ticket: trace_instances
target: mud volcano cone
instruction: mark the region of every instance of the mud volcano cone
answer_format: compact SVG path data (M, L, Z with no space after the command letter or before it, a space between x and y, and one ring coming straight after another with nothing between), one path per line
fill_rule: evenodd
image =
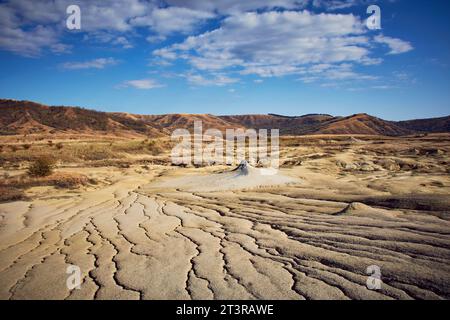
M236 168L231 171L215 174L187 174L184 176L169 179L163 182L153 184L152 188L165 188L189 191L209 192L258 188L266 186L280 185L299 182L299 180L291 177L285 176L279 173L272 175L264 175L261 170L250 165L247 161L243 160Z
M242 160L240 163L232 172L236 172L239 174L244 175L248 175L252 173L258 173L256 168L252 167L246 160Z

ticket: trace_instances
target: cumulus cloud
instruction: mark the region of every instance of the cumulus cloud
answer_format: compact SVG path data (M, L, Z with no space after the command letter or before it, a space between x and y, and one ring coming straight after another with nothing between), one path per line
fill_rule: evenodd
M316 65L306 69L302 72L302 76L298 79L306 83L317 82L323 80L337 82L354 80L361 81L368 81L377 80L378 78L374 76L364 74L354 71L352 65L348 63L343 63L338 65L328 64L322 64Z
M42 48L52 48L59 53L63 47L59 45L57 34L53 29L48 27L39 25L26 31L19 28L4 28L4 30L0 24L0 48L4 48L10 51L21 54L25 56L31 56L29 57L38 56L41 52Z
M62 64L62 68L70 70L89 69L102 69L108 66L114 65L118 63L117 59L111 58L97 58L99 59L88 60L90 61L76 62L67 62Z
M261 78L293 75L305 81L316 81L321 78L331 80L350 79L369 80L370 76L354 71L359 66L380 64L383 60L375 55L378 46L388 46L390 55L404 53L413 49L412 44L403 40L382 35L373 37L360 17L350 14L337 14L331 11L368 3L366 0L219 0L215 1L175 0L77 0L82 16L82 29L73 34L81 34L83 41L104 44L128 49L139 43L138 36L148 40L155 47L152 66L172 67L182 60L189 64L190 72L180 71L190 84L201 85L224 85L236 82L244 75L256 75ZM30 6L28 0L6 0L0 4L0 49L12 51L27 56L36 56L45 51L61 54L71 52L72 46L62 41L69 31L65 29L66 9L73 0L41 0ZM116 62L107 59L82 62L70 62L63 65L67 69L103 68ZM177 42L158 47L158 42L177 34ZM147 79L134 84L153 85ZM214 27L206 24L213 19ZM318 15L317 10L326 12ZM126 85L136 87L131 82ZM210 27L205 31L204 26Z
M390 37L382 35L377 35L379 36L375 36L374 40L379 43L387 45L390 49L390 50L389 54L393 55L398 54L405 53L410 51L413 50L413 46L408 42L404 41L400 39Z
M198 86L223 86L235 83L239 81L239 79L230 77L223 74L214 74L208 77L206 77L203 75L196 73L190 73L192 72L182 75L182 76L186 78L190 84Z
M316 7L323 8L329 11L344 9L352 7L358 5L363 4L367 4L370 2L366 0L313 0L313 6ZM371 4L372 4L377 1L372 0Z
M157 56L186 59L196 68L202 70L220 70L238 66L242 74L256 74L262 77L287 75L301 72L303 67L312 64L350 62L364 63L370 61L368 45L370 39L363 35L364 29L361 20L352 15L314 14L307 11L298 12L294 11L287 11L281 12L274 11L262 13L245 13L231 16L225 19L220 28L195 36L188 37L184 42L161 49L154 52Z
M66 8L74 2L70 0L42 0L31 3L27 0L9 0L0 4L0 49L11 51L26 56L39 56L45 48L58 53L69 52L70 46L62 42L63 35L68 32L65 28L65 21L67 17ZM106 0L81 0L76 2L82 9L82 28L80 32L88 34L99 32L109 35L111 43L127 48L132 47L126 38L116 34L133 31L133 27L130 23L130 19L140 15L145 15L153 6L146 1L138 0L126 0L122 1Z
M334 80L373 80L377 78L354 71L356 65L378 65L384 60L375 56L374 43L388 45L391 50L390 54L399 54L413 49L408 42L393 38L381 36L371 37L362 19L352 14L321 13L317 14L304 10L302 11L284 11L246 12L230 15L223 20L219 28L194 36L190 36L183 41L154 51L154 56L171 61L178 59L186 60L193 68L203 72L230 72L245 75L253 74L262 77L279 77L289 75L299 75L306 83L321 79ZM317 69L327 65L326 71Z
M199 11L187 8L177 7L169 7L165 8L156 8L149 13L149 15L139 17L132 19L131 23L135 26L145 26L150 27L152 31L159 35L153 38L157 39L164 39L168 35L175 32L188 33L192 31L200 22L213 18L215 15L211 13L203 11Z
M269 10L274 8L295 9L304 8L311 1L307 0L244 0L246 1L238 0L221 0L209 1L187 0L165 0L170 5L181 7L185 7L196 10L211 12L215 12L222 15L234 14L239 13L264 9Z
M133 48L133 46L127 38L123 36L120 36L118 37L111 42L115 45L119 45L123 47L124 49L128 49Z
M80 32L88 35L87 39L101 40L110 39L111 44L129 48L133 47L124 33L134 33L136 28L147 27L150 33L147 38L152 41L159 41L174 33L186 34L192 31L204 21L218 16L262 9L282 8L291 9L304 7L310 0L249 0L245 1L235 0L208 1L188 0L179 1L175 0L160 1L154 0L79 0L75 2L71 0L43 0L35 1L31 4L29 0L5 0L0 5L0 48L29 56L39 55L42 50L61 43L65 30L66 9L69 5L76 4L80 6L82 17L82 28ZM98 33L108 34L108 37L96 37ZM41 31L45 29L48 34L44 38Z
M51 27L37 24L29 25L27 29L22 27L22 18L18 16L16 10L5 3L0 3L0 48L4 49L27 56L35 56L39 55L44 47L49 48L53 47L57 51L63 47L58 47L58 33ZM34 21L38 21L44 18L40 15L35 14L31 16ZM21 6L23 5L23 1L18 1L16 5Z
M131 87L142 90L147 90L151 89L164 87L165 86L152 79L140 79L136 80L129 80L124 82L118 87L122 88Z
M188 0L166 0L167 4L180 7L185 7L197 10L212 12L224 15L260 10L269 10L277 8L281 8L290 10L295 9L303 9L311 7L323 8L327 10L336 10L343 9L359 5L363 5L374 4L380 0L244 0L218 0L210 1Z

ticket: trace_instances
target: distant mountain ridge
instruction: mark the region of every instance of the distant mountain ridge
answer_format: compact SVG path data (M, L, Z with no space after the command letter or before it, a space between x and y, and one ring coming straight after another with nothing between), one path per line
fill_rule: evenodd
M365 114L357 114L345 117L338 117L325 114L311 114L300 116L285 116L276 114L258 115L239 115L217 116L209 114L183 114L143 115L115 112L104 112L75 107L53 107L29 101L23 101L0 99L0 135L43 133L71 133L104 134L122 136L149 136L154 137L170 135L174 129L183 128L192 130L195 121L202 121L203 130L214 128L224 131L228 128L279 129L281 135L350 134L397 136L418 133L429 133L450 132L450 116L431 119L422 119L398 122L385 120Z
M402 127L413 131L424 132L450 132L450 116L445 117L425 119L420 119L405 121L397 122L398 125Z

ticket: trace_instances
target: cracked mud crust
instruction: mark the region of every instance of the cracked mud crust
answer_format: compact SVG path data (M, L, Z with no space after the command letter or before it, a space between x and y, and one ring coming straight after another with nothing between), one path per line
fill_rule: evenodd
M163 188L156 188L154 183L163 183L172 179L211 174L228 168L179 168L154 165L144 172L133 167L125 169L76 168L87 174L96 174L106 182L87 190L75 191L44 189L31 200L0 203L0 299L337 299L450 299L450 267L449 176L441 172L446 166L414 172L388 169L362 171L340 163L360 163L361 152L345 150L333 156L303 159L304 165L281 169L281 175L298 179L302 183L215 191L189 190L170 185ZM372 265L381 267L382 290L368 290L366 268ZM68 264L80 266L82 280L81 289L69 290L66 285ZM364 161L369 162L370 155L364 155ZM428 155L422 163L433 160ZM290 148L282 157L289 157ZM298 155L298 148L291 151Z

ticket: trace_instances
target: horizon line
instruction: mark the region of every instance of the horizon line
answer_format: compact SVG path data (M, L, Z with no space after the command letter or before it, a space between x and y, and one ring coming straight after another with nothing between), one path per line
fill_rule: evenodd
M190 113L186 112L157 114L151 113L136 113L124 111L105 111L97 109L93 107L86 107L74 105L51 105L35 101L29 100L25 100L10 98L0 98L0 102L1 101L28 102L37 104L48 107L55 108L78 108L86 110L91 111L110 114L128 114L142 116L154 116L177 115L189 115L193 116L208 115L218 117L245 116L270 116L292 118L299 118L307 116L328 116L336 118L338 117L345 118L361 115L365 115L376 118L386 121L395 122L412 121L419 120L438 119L450 117L450 114L440 116L432 117L418 118L402 120L391 120L372 115L366 112L362 112L346 115L335 115L327 113L309 113L301 115L286 115L274 113L253 113L231 114L224 114L202 113Z

